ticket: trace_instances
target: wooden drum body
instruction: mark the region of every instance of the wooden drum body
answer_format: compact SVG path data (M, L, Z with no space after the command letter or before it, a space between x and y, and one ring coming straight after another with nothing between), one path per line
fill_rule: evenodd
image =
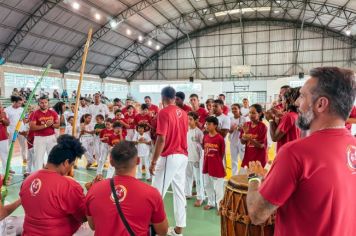
M253 225L250 220L247 209L246 199L248 188L248 180L246 175L240 175L231 177L225 189L224 197L220 204L220 208L219 210L221 217L221 236L273 236L274 232L274 226L275 216L273 215L262 225Z

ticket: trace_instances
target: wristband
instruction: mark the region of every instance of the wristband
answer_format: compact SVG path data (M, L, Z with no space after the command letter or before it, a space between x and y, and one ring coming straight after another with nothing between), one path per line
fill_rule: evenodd
M257 178L252 178L248 180L248 183L251 183L253 181L257 181L260 185L261 183L261 179L256 177Z

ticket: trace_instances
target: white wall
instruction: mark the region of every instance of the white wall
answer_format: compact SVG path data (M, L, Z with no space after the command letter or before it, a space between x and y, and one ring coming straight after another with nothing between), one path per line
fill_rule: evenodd
M276 95L278 95L281 86L285 85L289 85L289 81L295 81L299 80L298 76L293 76L291 77L279 78L275 80L255 80L233 81L223 81L201 80L194 80L194 83L200 83L202 86L202 91L198 93L202 102L211 96L215 97L219 94L234 91L234 84L240 86L249 86L249 91L267 91L267 101L265 102L271 103ZM130 88L131 94L135 100L139 102L143 101L144 96L149 95L152 99L154 103L160 103L160 92L156 93L144 94L139 92L139 86L142 85L165 84L180 84L185 83L190 84L190 81L135 81L131 82ZM186 93L186 97L188 97L189 97L190 93ZM186 103L189 100L186 98Z

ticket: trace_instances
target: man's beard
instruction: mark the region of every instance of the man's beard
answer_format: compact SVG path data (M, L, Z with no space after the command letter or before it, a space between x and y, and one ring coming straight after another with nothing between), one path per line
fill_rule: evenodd
M47 107L41 107L39 108L43 111L47 110Z
M305 131L310 129L311 122L314 120L315 116L313 111L312 106L309 106L307 112L303 113L298 109L298 117L297 124L300 129Z

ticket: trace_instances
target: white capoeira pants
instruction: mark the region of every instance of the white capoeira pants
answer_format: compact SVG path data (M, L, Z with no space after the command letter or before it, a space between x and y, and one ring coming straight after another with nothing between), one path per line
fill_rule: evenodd
M27 141L26 137L25 137L22 135L18 134L17 139L18 143L19 143L22 159L25 160L27 159ZM8 140L10 146L13 136L14 133L12 132L10 133L9 134L9 138Z
M192 194L193 181L195 178L196 184L197 200L202 200L202 202L205 198L202 170L202 157L199 162L188 161L188 163L186 169L186 178L185 191L185 195L189 197L193 195Z
M27 162L26 171L27 173L31 173L33 169L33 165L34 153L34 148L30 148L32 149L28 149L27 158Z
M86 136L81 136L80 141L82 144L82 145L86 150L85 154L84 154L87 159L87 162L91 164L95 161L94 156L93 158L94 152L94 141L93 136L89 135L84 135Z
M99 136L95 135L93 137L94 144L93 151L94 149L93 155L95 155L95 157L98 161L101 157L101 143L102 143Z
M204 177L204 185L208 200L208 205L211 206L216 207L218 210L220 201L223 199L224 193L224 178L217 178L207 175L209 174L204 174L203 179Z
M8 155L9 149L9 142L7 138L6 140L0 141L0 154L2 165L2 172L0 173L5 174L6 167Z
M151 177L149 170L150 164L150 157L148 156L141 156L143 157L139 157L140 161L138 165L137 166L136 178L141 179L142 179L142 168L144 164L145 168L146 176L145 174L146 179L150 179Z
M43 167L47 162L47 158L45 158L45 154L47 153L47 157L48 156L53 147L57 144L57 140L55 134L48 136L35 136L34 139L33 149L34 149L33 167L33 171L36 171L42 169Z
M174 206L174 215L177 227L186 227L186 201L184 187L185 189L185 178L186 168L188 161L187 155L179 154L173 154L166 157L159 157L156 166L154 175L152 180L152 184L161 194L163 199L167 191L169 186L172 185Z
M108 154L109 154L110 146L106 143L100 142L99 148L100 152L100 154L97 158L98 167L97 168L97 175L102 175L103 170L105 162L106 162Z
M232 175L237 175L238 173L238 159L240 158L241 162L243 160L244 154L245 145L241 144L240 142L236 143L230 142L230 149L231 159L232 171Z

